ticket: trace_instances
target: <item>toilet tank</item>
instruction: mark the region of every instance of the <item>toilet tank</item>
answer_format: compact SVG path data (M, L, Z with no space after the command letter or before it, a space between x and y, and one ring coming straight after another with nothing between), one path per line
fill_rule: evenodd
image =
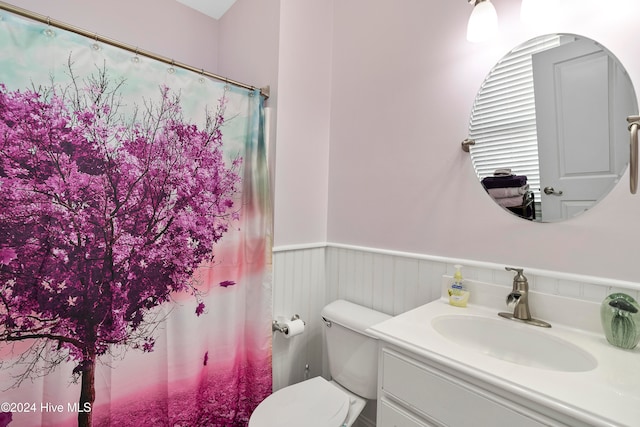
M325 330L326 344L330 371L332 379L348 390L366 399L375 399L377 395L377 382L378 356L377 339L364 331L370 327L392 317L391 316L344 300L338 300L326 305L322 311L322 316L325 321Z

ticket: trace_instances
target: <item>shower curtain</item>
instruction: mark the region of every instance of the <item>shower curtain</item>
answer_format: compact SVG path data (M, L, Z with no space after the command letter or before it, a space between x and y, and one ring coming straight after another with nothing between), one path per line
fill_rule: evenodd
M271 392L271 220L262 102L260 92L242 89L72 33L0 11L0 285L0 426L245 426L254 407Z

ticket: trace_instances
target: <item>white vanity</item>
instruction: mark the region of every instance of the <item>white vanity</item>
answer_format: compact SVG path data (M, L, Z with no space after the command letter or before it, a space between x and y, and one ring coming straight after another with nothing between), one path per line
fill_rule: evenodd
M595 426L640 426L640 346L633 350L624 350L610 346L600 328L599 304L530 292L530 306L535 317L551 322L552 328L546 329L499 317L497 312L507 310L504 301L510 288L472 281L465 281L472 293L469 306L465 308L451 307L445 298L417 308L374 326L370 331L380 339L377 427L413 427L436 426L464 427ZM443 290L448 285L450 278L444 277Z

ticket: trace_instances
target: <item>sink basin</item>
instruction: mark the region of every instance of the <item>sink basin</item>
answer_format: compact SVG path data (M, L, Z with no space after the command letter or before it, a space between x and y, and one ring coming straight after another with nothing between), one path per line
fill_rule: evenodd
M597 360L590 354L572 343L540 331L529 325L521 324L504 319L464 315L446 315L437 317L432 320L432 327L445 338L462 346L511 363L532 367L550 370L570 372L579 372L593 370L597 365Z

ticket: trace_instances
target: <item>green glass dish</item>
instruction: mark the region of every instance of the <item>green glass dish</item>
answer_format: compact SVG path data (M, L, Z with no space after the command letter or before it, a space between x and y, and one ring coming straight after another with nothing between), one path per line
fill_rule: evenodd
M629 295L622 293L615 293L610 295L602 302L600 312L602 325L607 341L614 346L626 349L631 349L635 348L640 340L640 305Z

